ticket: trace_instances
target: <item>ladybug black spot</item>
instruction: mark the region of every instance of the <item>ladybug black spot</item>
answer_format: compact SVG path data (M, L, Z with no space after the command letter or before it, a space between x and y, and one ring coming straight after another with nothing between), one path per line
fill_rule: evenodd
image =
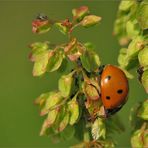
M112 79L111 78L111 76L109 75L105 78L108 80Z
M106 99L109 100L110 100L110 96L106 96Z
M118 95L119 94L122 94L123 90L121 89L117 90Z

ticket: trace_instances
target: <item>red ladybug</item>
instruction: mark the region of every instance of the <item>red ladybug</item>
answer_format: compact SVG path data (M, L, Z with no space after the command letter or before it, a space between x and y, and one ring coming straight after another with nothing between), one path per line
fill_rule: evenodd
M106 65L103 69L101 75L100 83L101 89L101 96L102 102L104 106L105 110L105 113L107 117L113 114L119 110L120 110L127 100L127 97L129 89L128 85L128 81L125 74L124 73L121 69L115 66L111 65Z

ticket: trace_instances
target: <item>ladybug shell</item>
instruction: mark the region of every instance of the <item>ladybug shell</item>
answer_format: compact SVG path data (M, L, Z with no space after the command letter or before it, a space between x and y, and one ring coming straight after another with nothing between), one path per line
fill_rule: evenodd
M125 103L127 99L128 89L128 81L123 71L117 67L112 65L106 65L103 70L102 74L101 75L101 96L103 104L106 110L107 109L115 109L120 107Z

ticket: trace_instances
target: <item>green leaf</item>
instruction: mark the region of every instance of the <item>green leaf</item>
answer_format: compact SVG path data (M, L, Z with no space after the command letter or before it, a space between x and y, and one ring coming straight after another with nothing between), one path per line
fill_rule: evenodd
M122 0L119 6L119 10L124 11L129 11L129 10L132 6L134 3L134 1L128 1Z
M108 140L101 141L103 140L100 141L103 146L103 148L115 148L115 144L112 142L114 141Z
M92 50L96 49L95 48L94 44L91 43L91 42L88 42L84 43L84 45L87 49Z
M47 70L48 72L52 72L57 70L61 65L64 57L64 55L63 51L59 50L57 50L57 51L53 53L54 54L50 56L48 61Z
M143 37L142 36L138 36L134 38L130 43L127 50L127 55L129 58L133 58L137 57L137 56L139 52L143 47L144 41L143 42Z
M70 115L69 124L72 125L76 123L79 117L79 107L78 103L76 99L77 99L77 95L79 94L76 94L72 99L72 100L68 102L68 109L70 113Z
M69 120L69 112L67 110L67 106L64 106L60 108L58 116L55 123L53 127L56 133L58 133L64 130L68 124Z
M40 133L41 137L43 135L45 135L47 129L50 128L55 121L58 113L59 112L58 109L54 109L56 110L52 110L48 112L48 115L43 124L41 129Z
M83 20L81 21L81 25L84 27L89 27L93 26L97 24L101 21L101 17L93 15L87 15L89 16L85 16Z
M127 78L132 79L135 77L125 69L121 67L119 67L121 70L122 68L122 70L125 74Z
M136 130L132 136L131 140L131 144L133 148L143 148L143 144L141 134L142 134L141 130L137 130L137 132Z
M121 48L120 51L118 58L118 62L119 64L122 68L126 68L127 67L129 63L129 59L126 54L127 50L126 48Z
M60 134L63 140L69 140L73 138L75 133L75 130L74 126L67 126Z
M84 55L83 53L80 57L82 64L83 67L89 72L94 71L99 67L101 63L99 57L94 51L90 50L86 50L84 53Z
M45 106L44 107L41 111L40 115L42 116L48 113L50 109L51 109L60 103L61 103L61 101L65 98L62 97L60 92L53 91L52 93L51 91L47 99L46 100Z
M32 51L36 53L36 52L40 52L44 51L48 49L48 46L49 42L36 42L29 45L29 46L32 50Z
M105 139L106 135L106 128L104 123L102 119L101 118L97 118L99 119L96 119L92 126L92 131L91 129L92 136L94 140L98 140L100 137L104 139Z
M65 26L61 24L63 23L55 23L55 25L62 34L64 34L64 35L68 33L68 28Z
M52 23L48 20L43 20L37 19L33 21L32 24L32 31L33 33L42 34L47 32L51 29L52 25Z
M63 75L59 80L59 86L58 84L59 88L59 89L63 97L68 97L71 93L74 83L73 72L71 72L71 73L67 75Z
M148 29L148 4L144 2L143 1L140 5L140 6L137 13L137 18L141 28L144 30L144 29Z
M87 6L82 6L78 8L72 10L73 18L79 22L80 21L84 18L84 16L88 15L89 14L89 10Z
M48 92L49 93L44 93L39 96L35 101L35 104L42 106L45 104L46 100L49 96L50 93Z
M136 36L140 33L140 28L138 24L137 20L131 21L130 19L126 24L126 29L127 33L130 38L134 38Z
M91 100L98 100L100 97L98 93L98 90L96 89L97 88L92 85L85 83L87 84L83 84L85 85L84 88L85 86L84 91L87 97Z
M33 71L33 76L40 76L42 75L46 72L47 68L46 70L48 63L48 59L49 59L48 55L48 51L45 51L45 52L37 56L36 55L36 60L34 64Z
M138 117L139 117L145 120L148 120L148 99L144 101L140 107L138 111L138 115L137 113Z
M142 75L142 79L141 79L143 86L145 89L146 93L148 93L148 70L145 70Z
M142 67L144 67L148 66L148 47L147 46L139 52L138 56L139 62Z

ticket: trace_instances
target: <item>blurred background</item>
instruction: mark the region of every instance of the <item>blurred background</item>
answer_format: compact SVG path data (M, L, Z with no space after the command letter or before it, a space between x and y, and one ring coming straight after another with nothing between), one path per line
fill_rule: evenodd
M96 50L100 57L103 64L117 64L117 59L119 48L117 38L112 36L113 24L115 19L119 1L111 0L50 0L42 0L25 0L21 1L17 0L6 1L0 0L0 147L4 148L7 147L48 147L61 147L66 148L80 142L74 138L69 141L62 141L54 145L48 137L40 137L39 132L44 118L39 116L39 112L38 107L34 106L34 101L36 97L43 93L57 88L57 84L60 74L56 72L47 74L43 77L39 78L33 78L32 73L33 64L28 59L28 53L31 51L28 47L29 44L36 41L43 41L48 40L54 43L61 43L66 41L66 37L58 32L56 29L51 30L48 34L38 35L33 34L31 30L32 28L31 23L38 13L44 13L51 18L60 19L69 18L72 16L71 11L74 8L84 5L89 6L91 12L102 17L102 20L100 24L88 29L79 28L75 30L76 37L82 42L93 42L96 46ZM146 98L146 94L136 78L130 81L130 87L129 100L123 108L118 114L121 118L121 120L125 126L126 130L124 133L116 134L112 135L117 142L117 148L130 147L130 140L131 128L128 119L130 108L138 102L143 100ZM132 72L136 74L135 70Z

